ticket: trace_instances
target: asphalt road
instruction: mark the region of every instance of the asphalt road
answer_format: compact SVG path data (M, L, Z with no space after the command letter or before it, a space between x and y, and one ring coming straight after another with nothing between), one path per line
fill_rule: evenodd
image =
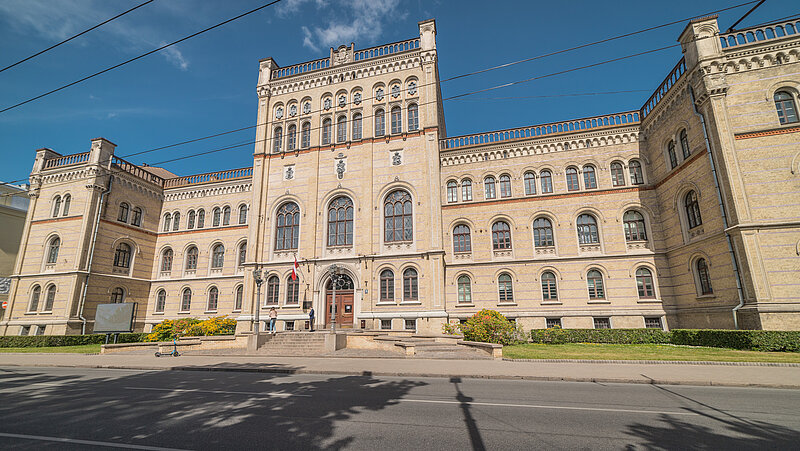
M504 380L293 375L238 372L109 370L101 369L0 367L0 448L5 449L296 449L401 449L405 450L524 449L797 449L800 444L800 390L518 381Z

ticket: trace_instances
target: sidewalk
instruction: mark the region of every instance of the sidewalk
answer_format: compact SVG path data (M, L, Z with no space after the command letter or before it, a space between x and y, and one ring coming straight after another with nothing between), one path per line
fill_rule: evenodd
M741 366L713 364L660 364L596 362L558 362L479 360L441 360L374 358L231 356L201 356L193 355L157 358L152 355L111 354L105 355L59 354L0 354L0 366L48 366L154 370L215 371L244 371L295 374L314 374L357 375L366 373L378 376L411 377L453 377L595 382L614 383L646 383L670 385L681 385L759 387L800 389L800 366Z

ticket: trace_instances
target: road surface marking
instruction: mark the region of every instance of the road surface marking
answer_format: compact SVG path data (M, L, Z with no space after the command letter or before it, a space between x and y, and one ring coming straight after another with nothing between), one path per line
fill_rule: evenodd
M12 438L32 440L57 442L75 444L80 444L109 447L131 449L162 451L184 451L179 449L153 446L140 445L114 442L108 442L76 439L57 437L53 437L33 435L6 433L0 432L0 437Z
M600 411L609 412L638 413L653 414L682 415L697 416L697 413L686 412L664 411L637 410L631 409L603 408L563 406L537 405L498 403L474 402L467 402L440 400L403 399L402 399L398 401L405 402L430 403L441 404L464 404L472 406L516 407L521 408L553 409L570 410Z
M234 391L212 390L188 389L162 388L150 387L123 387L126 389L133 390L156 391L181 392L186 392L222 394L230 394L253 395L273 397L281 397L285 398L292 397L311 397L311 395L286 393L282 392L252 392Z

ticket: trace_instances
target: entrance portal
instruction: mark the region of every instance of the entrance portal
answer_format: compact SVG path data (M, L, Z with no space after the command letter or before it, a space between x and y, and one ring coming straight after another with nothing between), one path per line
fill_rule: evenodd
M344 328L352 328L354 319L354 284L351 278L345 274L336 274L335 306L334 304L333 279L329 279L326 285L326 314L325 321L326 327L330 327L333 321L333 314L335 310L335 322L337 327Z

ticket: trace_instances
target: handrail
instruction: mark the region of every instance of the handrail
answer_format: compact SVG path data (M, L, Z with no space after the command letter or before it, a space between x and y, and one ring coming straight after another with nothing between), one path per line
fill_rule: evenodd
M373 47L356 51L354 53L354 61L361 61L411 50L418 49L420 45L420 38L413 38L411 39Z
M165 179L149 172L142 168L132 163L126 161L121 158L114 156L112 159L112 165L139 178L153 183L163 187Z
M788 21L778 22L772 24L743 29L720 35L720 40L722 48L728 48L754 42L768 40L793 35L800 32L800 20L795 18Z
M674 68L673 68L655 91L648 99L641 108L641 115L643 121L658 103L685 72L686 70L685 58L681 58Z
M83 163L89 160L90 156L90 152L85 152L76 154L68 155L46 160L45 165L45 169L57 168L76 164Z
M440 140L440 150L451 149L474 145L501 142L514 139L545 136L561 133L594 129L602 127L621 125L631 125L639 123L640 117L639 111L630 111L614 114L566 121L562 121L545 124L494 131L451 137Z
M165 181L164 188L171 188L196 184L252 177L253 169L252 167L245 167L247 168L234 169L222 171L171 178Z

